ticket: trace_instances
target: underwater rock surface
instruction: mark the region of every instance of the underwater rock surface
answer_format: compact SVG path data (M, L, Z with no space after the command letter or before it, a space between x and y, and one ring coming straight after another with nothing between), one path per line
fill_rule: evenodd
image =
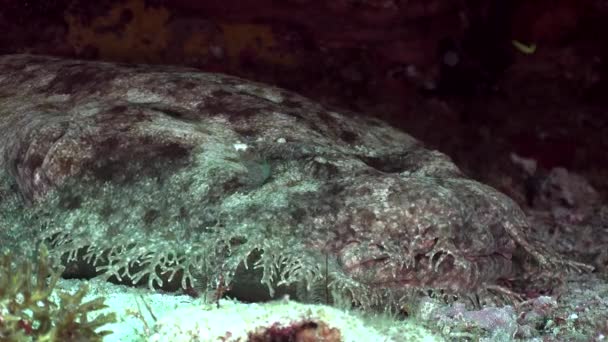
M41 240L48 244L50 253L67 264L66 275L73 277L101 275L106 278L166 288L181 286L185 290L214 291L217 297L232 289L247 301L275 295L276 288L291 287L302 297L336 302L345 300L367 306L396 301L408 290L439 289L457 293L473 292L512 276L517 265L513 255L520 249L542 266L579 264L566 262L526 238L526 217L512 200L492 188L465 177L446 155L427 149L413 137L378 120L335 111L288 91L234 77L169 66L131 65L69 60L27 55L0 56L0 206L4 219L0 235L1 247L30 252Z

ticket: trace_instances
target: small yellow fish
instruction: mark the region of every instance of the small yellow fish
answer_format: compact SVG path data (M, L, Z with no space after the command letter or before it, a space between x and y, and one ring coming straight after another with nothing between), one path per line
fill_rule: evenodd
M535 43L527 44L521 42L517 40L512 40L512 43L515 48L519 51L524 54L533 54L536 50L536 45Z

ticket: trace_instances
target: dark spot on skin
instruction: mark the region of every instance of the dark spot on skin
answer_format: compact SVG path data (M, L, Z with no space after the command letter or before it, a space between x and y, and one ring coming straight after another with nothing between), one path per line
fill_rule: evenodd
M186 158L189 154L190 148L185 147L177 143L170 143L157 149L159 156L172 159L179 159Z
M420 265L426 258L427 257L423 254L416 254L414 258L415 262L416 265Z
M99 179L106 182L115 180L115 176L123 171L123 168L120 162L107 162L103 164L91 169L94 176Z
M323 130L314 122L310 122L309 124L309 128L310 127L312 131L319 132L323 132Z
M82 199L80 196L70 195L66 195L65 197L61 198L59 205L62 208L69 210L73 210L77 209L81 207Z
M105 82L114 78L116 73L87 66L85 69L77 65L73 67L64 67L60 68L55 78L47 85L48 93L71 94L75 93L76 91L81 92L90 88L91 91L98 89L103 88Z
M196 109L201 112L205 116L213 116L227 113L226 107L224 103L218 100L212 99L207 100L202 103L198 104Z
M238 163L239 161L239 159L234 157L225 157L224 160L228 162L234 163Z
M40 167L42 164L44 160L43 156L42 156L38 154L35 154L30 156L26 159L27 163L27 168L30 170L34 170Z
M80 61L70 60L66 60L68 61L63 61L61 62L59 67L62 69L67 70L65 69L81 68L83 67L83 63Z
M118 149L120 144L118 138L114 137L108 137L107 139L100 141L96 144L96 148L99 150L110 151Z
M301 112L295 111L287 111L286 114L295 117L299 121L305 118L305 117Z
M564 198L559 198L558 201L559 205L565 208L570 208L570 209L574 208L574 206L568 199Z
M191 147L181 145L177 143L161 143L149 137L135 140L122 140L114 138L99 142L90 142L95 149L95 155L92 159L91 165L87 167L92 176L103 181L110 181L120 184L124 184L143 177L159 177L163 174L184 166L188 164Z
M333 116L331 116L328 112L324 111L318 111L316 113L321 121L326 124L328 129L333 132L338 132L341 130L340 126Z
M24 69L25 68L29 65L36 64L44 64L48 63L48 58L46 57L30 56L25 60L18 60L20 61L14 63L17 68L23 61L24 63L20 69Z
M123 69L128 69L128 72L143 70L145 69L146 65L129 63L125 62L115 62L115 65Z
M338 168L334 165L327 162L321 162L313 159L308 161L305 167L306 173L311 175L318 179L331 179L335 177L339 172Z
M115 114L121 114L127 111L128 109L128 107L123 105L113 106L109 111L108 109L108 113Z
M160 215L160 213L159 211L155 209L150 209L152 210L147 210L142 219L145 224L148 225L152 224Z
M229 114L228 120L232 123L233 123L237 122L243 118L246 118L255 116L259 113L260 109L254 108L244 108L237 110L233 110L227 113L228 114Z
M121 233L121 227L117 224L111 224L113 225L109 225L107 229L107 234L110 236L117 235Z
M241 188L243 184L242 183L237 176L227 181L222 184L222 192L225 194L230 194L234 193L237 189Z
M328 113L324 111L321 111L317 113L317 114L321 120L322 121L327 124L331 126L334 126L335 124L335 119L328 114Z
M179 218L181 219L185 219L189 218L189 214L187 209L185 207L181 206L179 209Z
M58 112L62 111L63 107L62 105L55 103L43 103L36 106L36 110L40 110L41 112L45 112L49 113L53 112L59 114L61 114Z
M297 222L303 222L306 217L308 217L309 213L305 208L296 208L290 212L290 216L293 217L291 218Z
M38 62L38 63L41 61L31 60L31 59L26 62L25 60L11 61L9 61L10 66L11 64L11 69L14 71L23 71L28 65L32 65Z
M377 157L359 156L360 159L369 166L377 170L387 173L399 173L407 171L413 171L416 169L413 165L409 165L406 158L402 158L402 156L381 156Z
M106 220L109 219L112 214L113 214L114 210L110 204L109 203L105 203L101 209L100 212L101 217Z
M124 132L129 130L138 123L152 121L150 113L146 113L146 108L141 106L134 105L130 107L120 105L112 108L104 112L98 113L94 118L96 124L100 124L114 131L120 131Z
M260 132L255 129L251 128L240 128L236 127L235 126L234 131L240 135L244 138L251 138L257 136L259 133Z
M244 237L232 237L229 242L231 246L234 246L246 244L248 240Z
M181 88L190 90L196 87L198 85L194 82L190 81L186 81L181 84Z
M369 188L365 187L357 190L355 195L357 196L364 197L369 196L374 192Z
M242 84L242 81L236 78L231 77L227 76L219 76L219 78L218 82L222 84L223 85L227 85L232 87L238 85Z
M352 144L356 142L358 137L354 132L348 131L342 131L340 135L340 139L341 139L347 143L350 144Z
M363 118L367 124L368 124L372 126L377 127L384 126L384 122L383 122L380 120L372 118Z
M180 112L180 111L169 108L161 108L153 107L151 108L157 110L160 112L174 118L178 119L182 119L185 117L184 113Z
M302 106L300 102L289 99L285 99L281 104L291 109L300 109Z
M363 226L366 226L371 227L372 225L376 220L376 216L371 210L367 209L363 209L359 211L355 214L359 217L359 220ZM378 246L381 247L383 246Z
M220 89L212 92L211 94L213 97L222 98L229 97L233 95L233 93Z

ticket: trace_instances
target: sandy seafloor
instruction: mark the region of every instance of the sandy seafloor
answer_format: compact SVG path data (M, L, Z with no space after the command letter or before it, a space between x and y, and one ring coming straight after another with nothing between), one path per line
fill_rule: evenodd
M87 281L90 289L84 302L100 296L106 297L105 303L110 307L98 313L113 311L117 316L117 323L106 325L103 330L113 330L112 334L105 337L104 341L117 341L124 342L149 341L247 341L249 333L277 324L283 326L304 321L323 321L330 327L339 329L342 341L441 341L442 339L421 326L412 322L396 320L384 315L365 317L355 311L348 312L324 305L312 305L299 303L286 298L265 303L244 303L229 299L221 299L218 308L216 303L205 303L204 299L169 293L154 293L147 290L118 285L96 280ZM74 292L84 283L78 280L60 280L56 288ZM145 300L149 309L143 304Z
M222 299L218 309L216 303L205 303L204 299L168 293L161 293L94 280L88 281L90 291L84 301L100 296L106 297L107 310L117 313L117 323L104 326L114 333L105 337L104 341L248 341L248 334L274 325L285 326L304 321L322 322L340 331L341 341L589 341L608 341L608 280L595 274L569 275L560 294L552 297L542 296L513 306L487 307L477 310L469 310L457 302L450 305L440 303L431 299L423 300L416 312L406 318L386 315L364 315L356 310L341 310L329 306L302 304L287 298L265 303L243 303L230 299ZM60 280L57 289L75 291L83 282L79 280Z

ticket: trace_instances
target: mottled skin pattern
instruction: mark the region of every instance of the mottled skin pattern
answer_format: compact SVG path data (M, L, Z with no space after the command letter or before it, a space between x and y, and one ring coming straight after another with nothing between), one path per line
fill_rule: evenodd
M527 252L543 268L556 269L564 265L577 270L589 269L587 265L563 260L557 255L545 249L539 244L528 241L524 234L527 224L525 215L513 201L491 188L466 179L456 178L446 181L404 173L394 176L381 175L376 183L362 183L345 195L349 202L335 217L336 226L345 228L336 245L346 270L357 279L376 288L442 289L454 293L465 293L473 290L496 289L510 293L505 289L494 286L501 280L525 276L517 273L518 265L513 265L512 255L520 248ZM468 201L462 201L462 196L466 197Z
M198 73L194 70L153 66L138 66L62 60L30 56L5 56L0 59L0 169L13 177L21 195L31 203L44 200L50 189L59 188L66 181L82 174L109 187L78 188L78 193L60 198L56 224L43 233L50 237L58 236L57 251L76 257L79 248L89 247L90 259L95 260L108 249L112 250L110 266L97 269L116 275L141 279L145 274L120 271L121 265L132 266L135 259L146 265L161 264L168 274L195 278L179 267L182 261L187 269L200 267L212 237L231 245L232 253L248 258L250 249L271 248L279 268L292 263L296 281L308 274L298 274L298 265L299 251L327 255L346 275L372 289L440 289L461 294L495 287L502 280L518 276L527 258L513 258L518 253L532 257L541 268L562 269L565 265L580 270L587 266L564 260L526 237L527 221L522 211L510 198L487 186L466 178L446 155L426 149L412 137L374 119L340 114L287 91L223 75ZM213 269L224 280L225 263ZM170 262L175 255L186 256L176 263ZM149 281L151 288L160 275ZM244 151L233 146L248 146Z

